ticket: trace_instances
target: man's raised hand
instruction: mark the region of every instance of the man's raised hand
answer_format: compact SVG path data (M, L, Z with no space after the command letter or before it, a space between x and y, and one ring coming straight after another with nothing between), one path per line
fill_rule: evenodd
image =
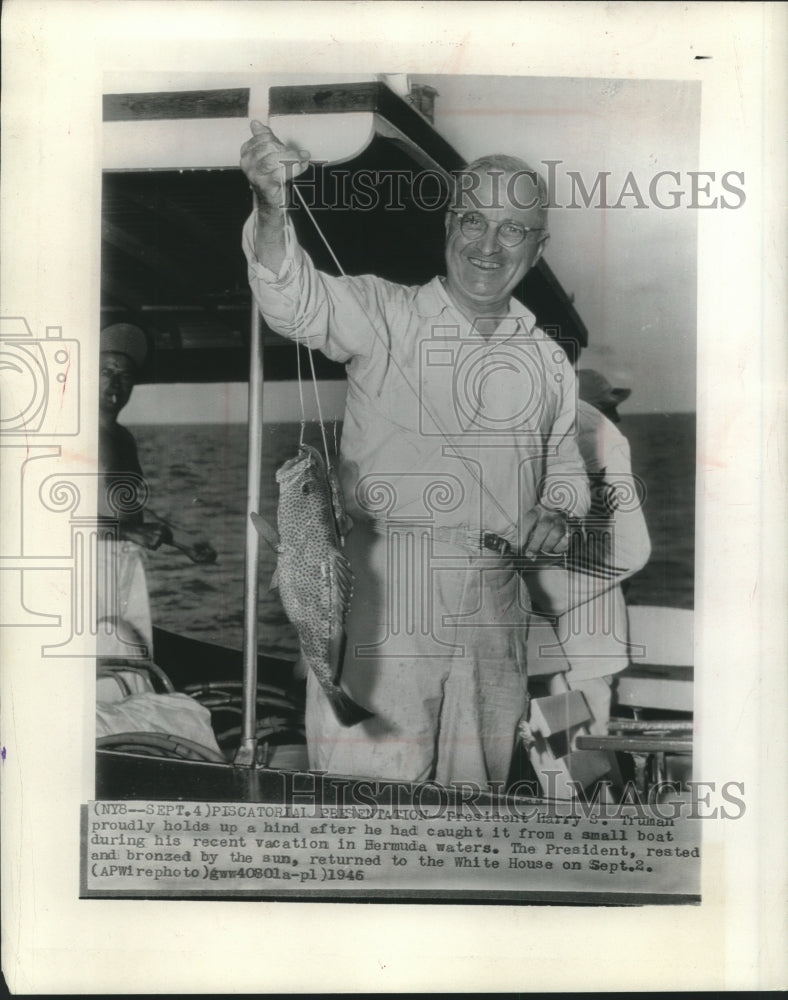
M310 158L309 151L285 145L278 139L269 127L256 120L252 120L250 126L253 136L242 145L240 165L261 204L273 208L283 207L286 203L284 182L300 174L307 168Z

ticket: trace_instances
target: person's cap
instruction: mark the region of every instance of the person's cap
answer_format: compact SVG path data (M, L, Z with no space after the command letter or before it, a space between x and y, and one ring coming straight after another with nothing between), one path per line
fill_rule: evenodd
M614 408L630 396L631 388L613 387L607 379L600 373L592 369L582 369L577 372L578 388L578 394L581 399L598 409L602 411Z
M148 351L147 339L140 328L131 324L119 323L110 326L101 331L100 338L100 352L115 352L124 354L130 358L138 369L144 364Z

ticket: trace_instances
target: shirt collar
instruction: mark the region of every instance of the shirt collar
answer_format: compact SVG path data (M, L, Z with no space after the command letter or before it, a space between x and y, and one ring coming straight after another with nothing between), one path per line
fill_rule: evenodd
M419 316L426 319L436 317L446 310L451 309L457 311L443 285L440 276L435 276L431 281L419 289L414 300L414 308ZM537 323L534 314L516 299L512 297L509 303L508 317L517 320L526 333L530 334Z

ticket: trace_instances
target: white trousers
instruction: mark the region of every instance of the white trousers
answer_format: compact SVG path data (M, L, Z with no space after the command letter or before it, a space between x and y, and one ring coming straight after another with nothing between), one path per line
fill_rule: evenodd
M340 684L355 701L375 713L374 718L348 728L340 725L315 676L308 677L306 723L310 767L338 774L407 781L435 780L439 783L505 781L510 767L517 725L526 708L526 660L527 618L518 574L495 554L432 538L428 529L390 526L382 532L361 524L352 529L344 550L354 571L354 597L346 624L347 646Z

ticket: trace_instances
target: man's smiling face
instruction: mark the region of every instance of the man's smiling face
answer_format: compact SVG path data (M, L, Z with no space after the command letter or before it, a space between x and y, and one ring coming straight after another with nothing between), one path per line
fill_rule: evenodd
M502 316L506 314L511 293L539 258L546 243L546 212L540 205L536 188L527 177L496 173L480 173L478 186L464 190L457 201L456 211L470 212L483 217L487 224L486 229L475 238L469 238L462 230L460 217L453 211L446 216L446 241L447 289L451 297L467 317L472 319L478 316ZM504 246L499 239L499 226L507 222L514 223L527 229L540 231L527 233L522 242L513 247Z

